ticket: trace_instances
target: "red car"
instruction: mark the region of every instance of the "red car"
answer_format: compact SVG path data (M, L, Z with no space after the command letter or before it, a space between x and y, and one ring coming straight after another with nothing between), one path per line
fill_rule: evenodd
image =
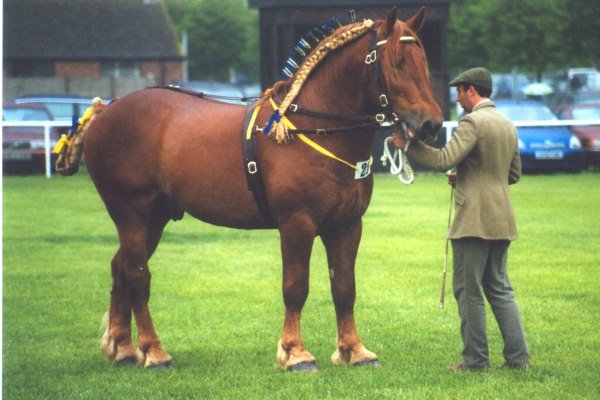
M600 125L592 125L588 126L574 126L570 128L580 140L584 154L584 162L585 166L591 166L600 167ZM558 116L562 119L587 120L600 120L600 101L598 102L586 102L578 103L562 106Z
M4 173L19 172L44 171L45 167L45 152L44 129L40 127L12 127L8 126L2 128L3 150L3 169ZM17 104L8 102L3 104L2 120L6 122L21 121L45 121L52 120L52 116L46 107L40 104ZM51 132L51 147L55 145L57 139L58 131L55 127Z

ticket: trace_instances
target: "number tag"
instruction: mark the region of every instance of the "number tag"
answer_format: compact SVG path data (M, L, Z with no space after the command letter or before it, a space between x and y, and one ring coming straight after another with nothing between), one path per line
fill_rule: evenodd
M370 160L357 162L356 167L355 176L355 180L363 179L369 176L371 172L371 168L372 160L371 158Z

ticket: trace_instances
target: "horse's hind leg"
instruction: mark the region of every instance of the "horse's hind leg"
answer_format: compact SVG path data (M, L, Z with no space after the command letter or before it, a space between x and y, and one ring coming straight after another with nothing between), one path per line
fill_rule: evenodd
M365 348L362 344L357 332L354 319L355 285L355 262L362 231L362 225L360 220L356 223L321 235L327 253L332 293L336 312L338 336L337 341L337 348L331 359L334 364L367 365L380 365L376 355Z
M111 293L111 299L106 329L102 339L102 350L106 357L115 364L120 365L137 364L137 355L131 339L131 307L123 273L121 257L121 250L119 249L112 260L111 267L113 281L113 285Z
M152 202L147 199L138 202L137 207L123 201L118 208L118 212L111 212L117 228L121 245L113 260L112 270L113 278L113 288L111 294L111 304L109 312L109 326L103 342L103 349L108 358L117 363L129 362L135 354L131 339L131 313L133 309L138 331L138 347L137 362L146 367L169 366L172 358L163 350L153 325L148 305L150 293L150 273L147 262L159 241L162 230L168 219L168 214L155 197Z
M147 313L147 322L148 326L144 330L141 326L143 319L138 317L134 307L134 312L138 329L139 357L139 363L145 367L170 367L172 364L172 358L163 349L152 325L152 322L148 308L149 288L148 283L148 294L143 304ZM167 223L173 216L171 207L166 196L159 196L155 203L154 209L149 221L146 239L146 244L147 260L149 260L156 249L162 236L163 230ZM176 219L181 219L181 216L177 216ZM147 332L145 336L142 335Z

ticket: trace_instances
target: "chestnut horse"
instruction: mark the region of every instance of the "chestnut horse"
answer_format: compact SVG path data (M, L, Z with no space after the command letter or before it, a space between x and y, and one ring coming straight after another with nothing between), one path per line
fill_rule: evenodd
M424 20L424 8L406 22L398 20L394 8L385 19L351 24L336 29L307 58L314 68L301 70L290 80L276 84L261 100L251 127L266 127L270 117L276 125L287 112L289 140L274 140L263 134L256 134L256 162L250 172L260 171L268 215L263 211L248 187L242 145L247 106L229 104L164 88L149 88L132 93L112 103L96 116L85 132L84 151L89 173L117 229L120 246L112 261L112 287L107 329L103 338L103 353L115 364L137 363L146 367L169 367L172 359L163 349L153 324L148 304L150 293L150 274L148 262L159 242L165 225L185 212L202 221L221 226L248 229L279 229L283 270L284 329L278 344L277 361L286 371L316 371L315 357L304 347L300 328L301 312L308 296L309 262L315 237L320 236L326 250L337 323L337 347L331 360L336 364L379 365L378 357L364 347L357 332L353 313L355 298L355 261L361 236L362 218L370 201L373 183L368 167L372 140L379 125L353 122L360 116L372 116L380 122L392 115L411 137L423 139L434 135L442 121L441 111L432 94L426 57L416 34ZM313 136L312 147L299 137L302 130L331 134ZM131 335L131 314L137 323L138 349L134 347ZM294 106L284 104L291 90L296 90ZM290 113L298 108L311 109L313 113ZM361 176L354 165L364 168Z

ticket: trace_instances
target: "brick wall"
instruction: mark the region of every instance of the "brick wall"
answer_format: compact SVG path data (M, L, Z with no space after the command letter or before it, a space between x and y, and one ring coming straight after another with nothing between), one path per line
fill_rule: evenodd
M91 97L100 96L106 99L110 99L123 96L128 93L147 87L161 84L152 78L80 78L82 77L66 78L3 78L3 101L26 95L59 94L74 94L72 95Z
M165 85L172 81L181 81L183 78L183 66L181 62L163 61L155 61L151 62L144 62L140 63L140 72L141 76L155 79L159 85Z
M54 65L55 77L76 77L99 78L101 77L101 64L98 62L77 62L57 61Z

